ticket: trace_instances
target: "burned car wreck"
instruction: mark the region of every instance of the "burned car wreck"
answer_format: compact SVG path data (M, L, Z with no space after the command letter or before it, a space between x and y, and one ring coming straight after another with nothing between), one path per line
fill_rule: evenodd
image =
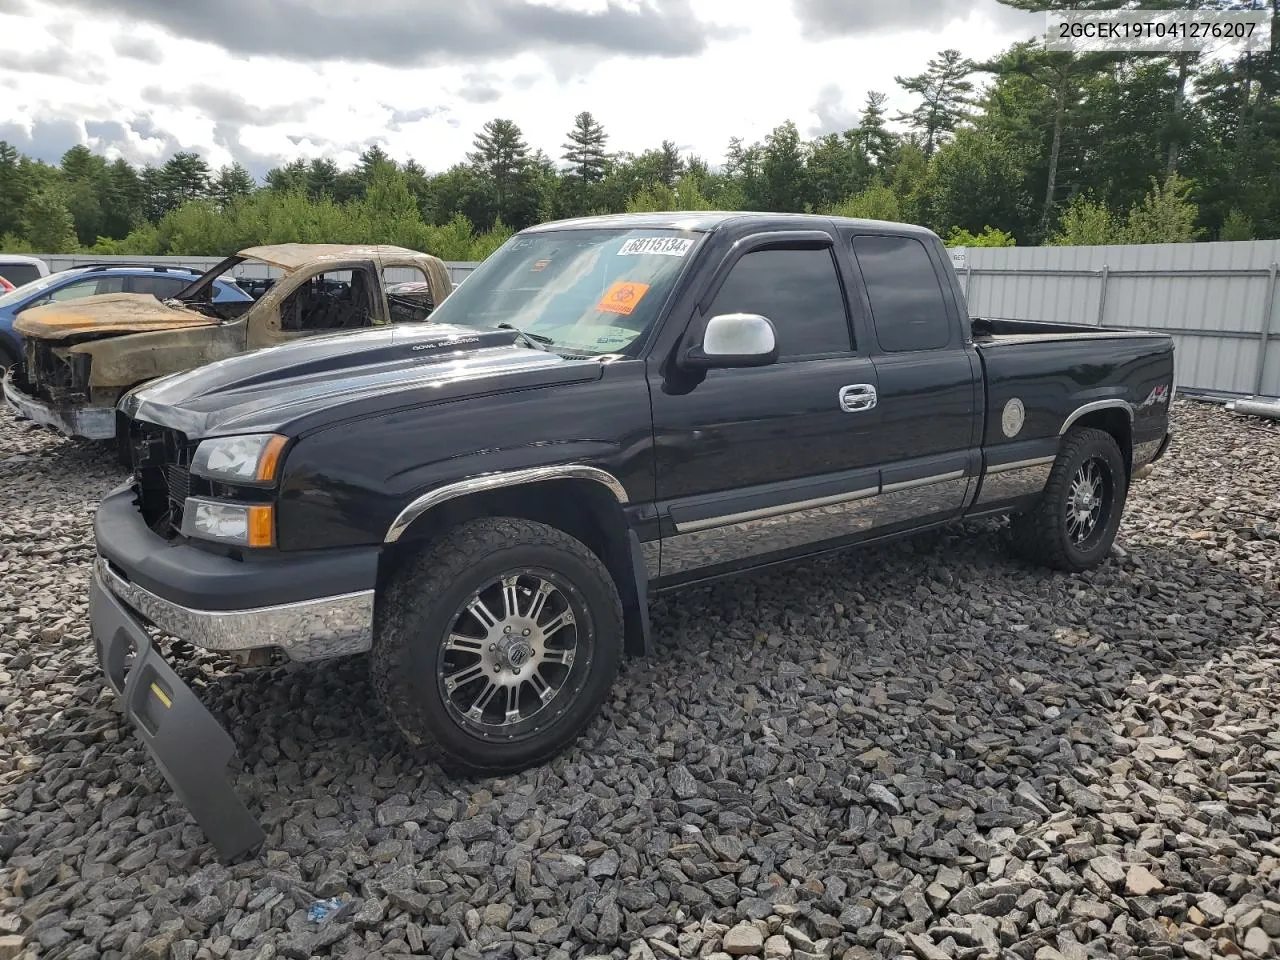
M145 294L107 294L31 308L21 315L14 328L25 339L24 355L5 375L3 389L6 400L19 416L51 427L72 438L113 439L116 435L116 404L125 393L142 383L236 355L314 335L426 320L453 289L445 262L430 254L388 245L283 244L246 248L220 262L172 298L163 301ZM214 282L245 262L263 265L282 275L246 283L256 298L222 303L213 297Z

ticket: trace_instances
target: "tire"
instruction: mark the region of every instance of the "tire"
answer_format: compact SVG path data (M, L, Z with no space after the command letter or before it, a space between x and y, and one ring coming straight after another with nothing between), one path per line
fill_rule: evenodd
M483 518L456 525L403 563L389 580L377 605L370 665L376 697L406 740L419 747L448 772L466 775L513 773L553 758L579 737L608 698L620 665L624 632L621 600L609 571L586 545L554 527L518 518ZM515 575L516 616L507 617L511 595L503 586L503 579ZM489 626L467 607L476 598L493 622ZM480 720L465 715L487 693ZM544 637L540 629L562 621L566 610L573 618ZM520 720L511 721L511 687ZM555 689L548 701L539 696L544 689Z
M1122 454L1114 438L1106 432L1095 428L1075 427L1066 434L1040 500L1026 512L1011 518L1011 529L1014 552L1026 559L1050 568L1070 572L1081 572L1095 567L1107 557L1120 524L1128 490L1128 479ZM1091 524L1081 520L1088 501L1074 501L1075 493L1091 475L1099 478L1101 495L1095 498L1097 513ZM1068 515L1073 504L1080 512Z

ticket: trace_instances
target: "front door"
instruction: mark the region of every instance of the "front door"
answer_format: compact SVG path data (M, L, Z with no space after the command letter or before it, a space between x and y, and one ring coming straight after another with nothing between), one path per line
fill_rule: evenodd
M837 540L860 533L869 526L860 505L878 492L878 473L874 439L881 416L876 400L876 370L864 346L856 344L833 241L771 242L765 236L757 246L746 245L704 314L757 313L773 321L779 345L779 362L765 367L711 370L690 385L654 378L651 389L655 435L658 512L663 534L660 565L662 578L716 573L810 549L815 541Z

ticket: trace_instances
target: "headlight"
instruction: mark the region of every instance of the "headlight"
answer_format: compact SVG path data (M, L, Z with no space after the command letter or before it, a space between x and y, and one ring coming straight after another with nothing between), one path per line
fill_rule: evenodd
M251 547L268 547L274 545L274 511L271 505L232 503L192 497L186 499L183 513L182 532L185 536Z
M215 438L202 441L197 448L191 464L191 472L206 478L237 484L254 485L275 482L283 449L287 442L287 437L273 434L253 434Z

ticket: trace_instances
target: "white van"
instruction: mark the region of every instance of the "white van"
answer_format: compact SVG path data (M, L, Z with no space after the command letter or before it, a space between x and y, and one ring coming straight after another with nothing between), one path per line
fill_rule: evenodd
M0 275L15 287L21 286L31 281L49 275L50 271L46 262L40 258L24 255L0 253Z

